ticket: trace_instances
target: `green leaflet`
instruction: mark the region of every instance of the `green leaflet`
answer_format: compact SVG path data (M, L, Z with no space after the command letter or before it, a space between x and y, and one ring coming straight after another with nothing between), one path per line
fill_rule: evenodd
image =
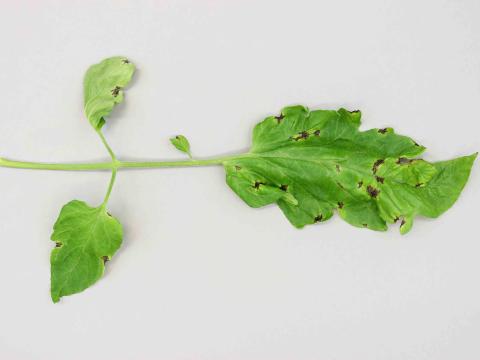
M177 136L170 138L170 141L175 148L185 153L191 158L190 145L188 140L185 136L181 135L177 135Z
M124 97L123 88L129 84L135 70L135 66L130 61L124 57L112 57L106 59L101 62L90 67L87 72L84 79L84 108L86 116L93 127L97 130L101 129L105 122L105 117L109 115L115 105L122 102Z
M401 220L400 232L404 234L410 230L415 216L437 217L454 204L467 180L476 154L438 163L429 163L416 157L426 150L410 138L395 134L392 128L358 131L361 115L359 111L350 112L344 109L336 111L326 110L311 111L301 106L285 107L279 116L270 116L256 126L253 132L253 143L249 154L224 162L228 185L251 207L260 207L276 202L292 224L300 228L306 225L328 220L336 210L342 219L355 226L378 230L387 230L387 224Z
M54 302L58 302L62 296L74 294L82 291L96 282L103 274L105 261L110 260L122 243L122 225L106 211L103 206L94 208L81 201L73 200L63 207L55 224L53 233L51 237L52 241L56 242L56 247L52 251L50 260L51 264L51 297Z

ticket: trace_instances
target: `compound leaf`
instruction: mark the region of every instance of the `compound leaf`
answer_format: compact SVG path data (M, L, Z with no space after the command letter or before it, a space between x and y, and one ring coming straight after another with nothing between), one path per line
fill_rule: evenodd
M357 111L350 112L344 109L310 111L302 106L285 107L279 116L270 116L255 126L253 133L253 143L249 153L225 162L227 184L251 207L260 207L276 202L291 223L298 228L311 224L328 220L337 211L341 218L352 225L377 230L387 230L387 224L401 220L400 232L405 233L410 230L415 216L437 217L454 204L468 179L476 154L442 162L432 163L417 158L425 149L410 138L397 134L390 128L359 131L361 113Z
M74 200L64 205L54 226L54 230L51 239L57 244L51 254L51 297L54 302L58 302L62 296L74 294L82 291L92 285L102 276L105 267L104 263L112 257L122 244L122 225L106 211L103 206L95 208L88 206L85 202Z
M113 57L105 59L101 62L90 67L85 74L84 83L84 108L87 118L92 126L97 130L101 129L105 122L105 117L109 115L113 109L115 105L122 102L124 97L123 91L124 87L128 85L135 71L135 66L129 60L124 57Z

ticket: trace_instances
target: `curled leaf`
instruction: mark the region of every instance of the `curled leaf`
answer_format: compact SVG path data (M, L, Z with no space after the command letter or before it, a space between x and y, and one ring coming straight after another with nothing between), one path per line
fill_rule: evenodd
M387 230L387 223L399 222L402 235L410 230L415 216L437 217L454 204L468 179L476 154L442 162L432 163L417 158L425 149L410 138L397 134L390 128L359 131L361 115L359 111L350 112L344 109L310 111L302 106L285 107L279 116L270 116L255 126L253 133L253 143L250 151L246 155L224 162L228 184L249 206L256 207L277 203L292 224L299 227L327 220L337 211L344 220L355 226L378 230Z
M113 57L105 59L101 62L90 67L85 74L84 83L84 108L87 118L92 126L97 130L101 129L105 122L105 117L109 115L113 109L115 105L122 102L124 97L123 89L128 85L135 71L135 66L126 57Z

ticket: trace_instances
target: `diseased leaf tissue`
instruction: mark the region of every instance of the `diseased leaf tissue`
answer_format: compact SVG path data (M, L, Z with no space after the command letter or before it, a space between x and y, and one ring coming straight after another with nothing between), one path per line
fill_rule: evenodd
M105 265L122 245L122 226L106 209L119 168L153 168L183 166L223 165L226 171L226 180L231 189L252 208L276 203L293 226L300 228L306 225L324 222L337 213L344 220L354 226L383 231L387 229L388 224L399 222L402 235L410 230L416 215L436 218L453 205L467 182L476 154L445 161L431 163L419 157L426 149L408 137L397 134L390 128L359 131L361 115L360 111L334 110L309 110L302 106L285 107L277 116L269 116L254 127L252 147L248 153L206 160L192 159L189 142L184 136L178 135L169 139L175 147L189 156L190 160L176 161L131 162L118 160L102 133L102 129L115 105L123 101L125 88L129 83L135 71L133 63L125 57L112 57L88 68L84 81L84 105L86 117L100 138L111 157L111 163L60 164L23 162L0 158L0 166L7 167L52 170L110 170L112 175L105 197L99 206L93 207L79 200L74 200L64 205L55 224L51 239L56 243L51 255L51 297L55 303L63 296L80 292L95 283L103 274Z

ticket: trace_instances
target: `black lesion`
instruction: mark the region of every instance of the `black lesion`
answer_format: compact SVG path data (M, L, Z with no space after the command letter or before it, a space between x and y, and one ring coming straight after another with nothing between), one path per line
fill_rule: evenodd
M283 183L280 187L281 190L286 192L288 189L288 185L284 184Z
M239 171L243 168L241 166L235 165L235 169L238 171Z
M384 183L384 178L379 176L375 176L376 181L382 184Z
M102 261L103 259L104 264L110 260L108 256L102 256Z
M278 124L280 124L285 117L282 113L278 116L275 116L275 120L276 119Z
M345 188L340 182L336 182L337 185L340 189L345 190Z
M258 190L259 189L261 185L265 185L265 183L259 181L255 181L254 186L253 184L253 188L254 188Z
M308 138L310 134L306 131L301 131L303 132L300 132L296 135L292 137L293 140L298 141L303 139L307 139Z
M62 245L62 243L58 242L56 242L55 245L56 248L60 248Z
M416 146L420 146L417 142L413 141L413 144Z
M405 157L401 157L395 162L398 164L402 165L406 164L410 164L413 160L409 159Z
M111 90L111 94L115 97L117 97L119 94L121 89L122 88L118 86L114 86L116 87Z
M359 181L357 184L357 187L360 188L363 186L363 181Z
M314 222L317 223L322 221L323 217L323 216L324 215L320 214L318 215L314 218Z
M124 64L128 64L131 62L127 59L123 59L122 62Z
M383 129L378 129L378 133L383 134L387 133L388 129L389 128L381 128Z
M372 167L372 171L374 175L377 171L380 165L382 165L384 163L384 159L379 159L375 161Z
M400 228L401 227L406 224L406 222L403 218L400 224Z
M316 136L320 136L320 130L315 130L313 134Z
M342 209L344 207L344 203L340 201L340 202L337 203L339 209Z
M353 114L358 113L361 111L359 110L352 110L354 111L349 111L349 113Z
M399 220L399 218L397 215L393 220L394 224L395 223Z
M381 191L377 189L370 185L368 186L367 187L367 192L372 198L376 198L380 192Z
M369 225L365 223L361 225L363 225L363 227L367 228L368 226Z

